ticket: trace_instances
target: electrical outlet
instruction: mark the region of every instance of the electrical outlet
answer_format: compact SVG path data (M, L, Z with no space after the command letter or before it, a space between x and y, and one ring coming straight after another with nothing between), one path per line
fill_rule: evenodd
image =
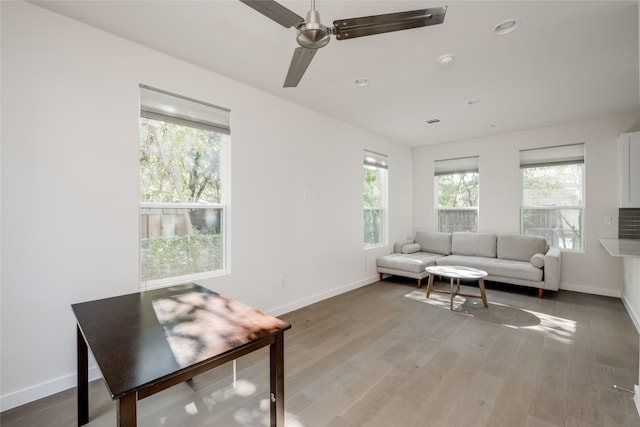
M285 277L284 275L280 275L279 278L279 286L281 287L285 287L286 281Z

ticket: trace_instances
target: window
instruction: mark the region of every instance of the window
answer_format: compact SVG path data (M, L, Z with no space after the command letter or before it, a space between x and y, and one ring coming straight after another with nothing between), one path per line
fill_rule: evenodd
M225 269L225 220L227 211L228 185L226 178L228 161L227 154L230 140L229 111L152 88L141 86L139 182L140 214L140 267L141 281L144 286L155 286L200 278Z
M365 150L364 155L364 192L363 196L364 202L364 248L386 244L387 212L387 177L388 167L387 156L377 153Z
M436 161L434 169L437 202L436 217L436 230L442 232L452 232L456 231L477 232L478 228L478 214L479 180L478 157L468 157Z
M584 246L583 240L584 144L570 145L520 151L520 160L522 189L521 234L545 236L549 245L567 249L582 250Z

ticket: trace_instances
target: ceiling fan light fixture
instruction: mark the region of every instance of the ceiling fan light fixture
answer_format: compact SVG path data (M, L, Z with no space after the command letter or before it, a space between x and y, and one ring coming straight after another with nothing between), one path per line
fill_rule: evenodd
M505 35L510 33L516 30L519 26L519 21L516 19L508 19L501 22L494 26L493 30L496 35Z

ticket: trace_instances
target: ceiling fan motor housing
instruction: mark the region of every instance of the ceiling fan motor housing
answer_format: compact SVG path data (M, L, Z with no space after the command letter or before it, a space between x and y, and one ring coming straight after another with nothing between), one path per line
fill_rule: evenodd
M331 30L320 23L320 17L317 10L311 10L307 13L306 22L300 25L297 30L297 34L296 38L299 45L305 48L316 49L323 47L328 44L330 40Z

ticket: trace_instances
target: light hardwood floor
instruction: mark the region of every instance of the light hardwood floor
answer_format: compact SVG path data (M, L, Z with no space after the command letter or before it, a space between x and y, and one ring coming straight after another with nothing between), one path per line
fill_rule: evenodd
M619 299L562 291L537 299L537 291L487 283L488 309L478 300L457 298L454 312L449 311L447 295L435 294L428 302L413 281L393 277L281 316L294 326L285 334L286 394L286 423L287 427L408 426L640 426L640 420L631 394L613 388L614 384L631 390L638 380L639 336ZM237 360L237 384L233 388L231 363L139 402L139 426L267 426L268 350L264 349ZM71 426L76 424L75 390L70 390L1 414L1 427ZM115 408L102 382L91 383L89 426L115 426Z

